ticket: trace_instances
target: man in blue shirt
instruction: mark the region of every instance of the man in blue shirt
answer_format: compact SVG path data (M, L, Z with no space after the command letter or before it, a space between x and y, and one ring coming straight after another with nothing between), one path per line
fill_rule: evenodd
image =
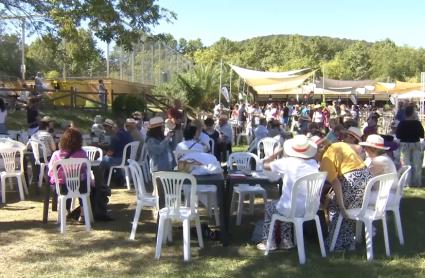
M115 124L111 119L106 119L104 124L105 130L107 135L111 136L110 143L108 146L106 154L102 160L102 164L105 168L105 181L109 174L110 166L115 166L121 164L123 157L123 152L125 145L133 141L131 136L124 128L124 122L119 119ZM118 180L123 180L123 176L121 172L119 172Z

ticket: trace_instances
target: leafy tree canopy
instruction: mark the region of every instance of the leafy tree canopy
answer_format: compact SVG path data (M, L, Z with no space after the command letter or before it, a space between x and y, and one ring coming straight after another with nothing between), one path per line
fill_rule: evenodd
M143 33L148 33L152 27L158 24L160 20L170 21L176 18L175 13L161 7L157 4L157 0L82 0L78 1L62 0L22 0L18 1L14 0L0 0L0 10L4 17L28 16L32 27L37 31L44 33L49 33L69 39L78 34L78 27L88 25L89 29L93 31L96 36L102 40L108 42L114 41L119 45L127 49L132 49L132 44L139 41Z

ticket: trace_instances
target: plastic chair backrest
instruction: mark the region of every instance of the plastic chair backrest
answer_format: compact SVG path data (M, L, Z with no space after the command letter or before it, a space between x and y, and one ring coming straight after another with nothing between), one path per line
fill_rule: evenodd
M366 186L362 205L361 210L358 215L360 216L364 215L367 209L374 208L374 218L377 219L381 218L385 212L386 206L389 198L389 194L392 186L397 179L397 173L391 173L389 174L385 174L376 176L369 180ZM375 204L370 204L370 197L372 188L376 189L377 187L378 192Z
M137 155L137 151L140 144L140 141L134 141L125 145L123 152L123 159L121 165L122 166L124 166L126 163L127 159L135 160ZM129 153L129 154L126 153L130 152Z
M10 148L4 148L0 149L0 154L3 160L5 171L8 173L12 173L16 171L16 154L20 152L20 149L12 147Z
M153 173L153 179L154 187L158 189L158 180L160 180L162 188L164 193L165 207L168 208L168 214L176 217L177 219L180 215L180 210L182 202L182 190L183 184L188 184L184 182L189 181L191 186L190 197L190 208L192 213L195 213L196 205L198 201L197 200L196 190L197 184L195 177L191 174L179 172L170 172L160 171Z
M251 166L251 162L252 158L255 162L256 168L256 170L259 170L260 162L258 156L252 153L246 152L239 152L235 153L231 153L229 157L227 162L227 166L229 171L233 169L233 166L236 166L236 169L240 171L241 170L252 170Z
M143 145L140 155L139 160L139 164L143 164L141 163L143 162L147 159L148 153L147 148L147 144L143 144Z
M406 186L411 169L411 167L410 165L406 165L401 167L398 172L399 177L396 191L394 203L399 203L403 195L403 191L405 186Z
M327 176L327 172L319 172L307 175L296 180L293 187L291 198L291 209L289 215L292 218L299 217L297 218L313 219L317 213L320 205L320 198L323 186ZM303 191L306 192L306 196L304 196L304 201L303 206L301 209L298 204L298 199L302 196L299 196ZM304 215L298 215L299 211L304 211Z
M143 195L146 195L146 190L143 175L144 177L143 172L140 166L136 161L129 159L128 158L129 167L133 180L135 184L135 188L136 194L138 199L142 199Z
M53 163L53 171L55 179L56 187L56 191L59 195L60 190L59 186L66 186L68 191L67 196L70 197L77 197L81 194L79 190L81 183L81 172L85 172L87 190L87 194L90 194L90 178L91 164L89 160L84 158L70 158L57 161ZM58 171L60 167L62 169L65 181L65 185L59 185Z
M280 145L279 141L271 137L267 137L263 138L257 142L257 154L259 158L260 156L261 150L260 146L263 145L264 158L265 157L267 157L273 154L274 152L279 146Z
M85 152L87 156L90 161L101 161L103 157L103 150L100 148L93 146L83 146L82 148ZM98 158L96 160L96 154L98 154Z
M31 146L32 151L35 159L35 163L36 165L40 165L41 163L40 159L43 158L44 162L44 163L48 163L46 147L44 143L37 139L31 138L28 142Z

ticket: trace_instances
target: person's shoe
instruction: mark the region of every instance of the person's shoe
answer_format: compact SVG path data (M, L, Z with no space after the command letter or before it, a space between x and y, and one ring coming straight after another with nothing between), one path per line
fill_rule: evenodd
M77 223L80 224L85 224L85 220L84 216L79 216Z
M105 222L114 221L114 218L110 217L112 216L106 215L100 215L98 216L94 216L95 221Z
M265 242L261 242L256 245L257 249L262 251L266 251L266 243L267 245L266 240ZM269 249L269 251L273 251L277 250L277 249L276 245L272 244Z

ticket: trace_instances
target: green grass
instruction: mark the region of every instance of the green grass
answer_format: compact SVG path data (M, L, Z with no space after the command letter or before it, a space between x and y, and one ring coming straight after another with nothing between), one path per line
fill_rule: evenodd
M297 250L275 252L266 257L249 241L253 228L253 223L262 218L262 211L258 210L254 216L244 216L241 227L231 226L232 239L229 247L223 247L216 241L205 240L205 249L199 249L193 236L191 246L192 262L183 263L182 238L182 230L175 224L173 242L164 247L160 261L154 259L156 223L150 211L143 211L135 241L128 240L131 222L134 214L135 202L134 192L123 189L113 189L109 207L116 221L106 223L94 223L92 232L85 232L84 226L68 223L66 235L60 235L56 222L57 212L50 212L48 224L42 224L42 197L35 195L33 188L27 201L19 201L17 191L7 191L7 205L0 205L0 277L128 277L132 276L155 277L425 277L425 245L423 228L425 212L425 189L408 189L402 204L402 217L406 242L404 246L400 246L396 238L392 217L388 218L392 257L385 257L381 227L377 224L378 234L374 241L375 260L371 263L367 262L364 244L358 245L356 251L350 252L328 254L328 258L322 258L315 238L307 227L305 232L307 263L303 266L298 265ZM200 221L212 223L204 213ZM271 196L276 198L274 189ZM234 223L234 216L230 221Z

